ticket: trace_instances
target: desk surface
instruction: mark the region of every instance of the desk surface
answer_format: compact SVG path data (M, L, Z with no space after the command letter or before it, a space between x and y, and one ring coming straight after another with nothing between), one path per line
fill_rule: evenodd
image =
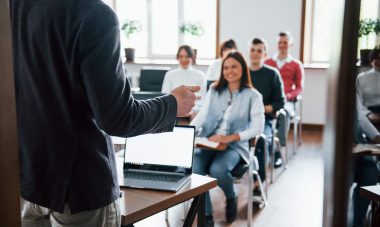
M380 185L376 185L374 186L369 186L361 187L359 192L361 196L362 196L371 200L371 201L375 201L380 202Z
M193 174L189 182L176 193L159 191L137 189L125 188L121 188L121 192L123 193L120 203L122 218L122 225L126 225L134 223L164 210L178 204L193 198L217 186L216 180L212 178Z

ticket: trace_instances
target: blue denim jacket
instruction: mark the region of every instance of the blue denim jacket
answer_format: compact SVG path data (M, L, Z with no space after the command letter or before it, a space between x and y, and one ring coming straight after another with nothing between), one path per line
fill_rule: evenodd
M248 160L248 150L249 152L248 140L262 133L263 133L265 117L264 116L264 108L261 94L256 90L252 88L245 88L240 91L234 92L232 94L231 112L228 121L227 135L238 133L240 137L240 141L233 142L228 145L228 148L235 150L240 154L243 159ZM219 93L211 86L207 94L206 99L198 114L191 123L192 125L196 126L197 136L202 137L209 137L215 134L216 129L218 128L223 119L224 113L228 106L228 101L231 94L228 88L225 89Z

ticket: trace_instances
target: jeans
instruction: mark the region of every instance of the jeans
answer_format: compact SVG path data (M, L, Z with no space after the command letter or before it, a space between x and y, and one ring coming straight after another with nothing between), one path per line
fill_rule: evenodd
M357 227L363 227L364 223L366 212L371 201L359 195L360 187L365 186L375 185L378 181L379 172L375 161L373 157L367 156L362 157L356 157L354 160L354 180L357 184L353 192L353 210L354 214L353 218L354 226Z
M240 155L237 151L226 148L228 149L224 151L220 151L204 150L196 149L194 155L193 172L202 175L208 174L212 177L216 178L218 186L222 189L227 199L231 199L236 197L236 194L233 185L234 180L231 174L231 172L234 168L240 161ZM212 206L209 191L206 194L206 215L212 215Z
M109 205L95 210L85 211L75 214L71 214L70 210L68 205L65 205L64 212L62 213L56 212L47 208L36 205L21 198L22 203L21 218L23 227L71 227L75 226L86 227L121 227L121 215L120 211L119 200L117 200Z
M287 135L289 131L290 125L290 114L285 108L285 112L284 110L281 110L279 115L278 116L277 121L277 125L276 125L279 141L281 146L285 146L286 144Z
M259 167L258 173L262 181L265 181L266 177L266 167L269 162L270 158L270 156L273 144L272 143L273 131L272 127L273 121L270 119L265 119L264 132L265 137L266 135L266 141L258 141L255 151L255 155L258 159ZM267 158L267 162L265 164L265 154ZM265 146L267 151L264 155Z

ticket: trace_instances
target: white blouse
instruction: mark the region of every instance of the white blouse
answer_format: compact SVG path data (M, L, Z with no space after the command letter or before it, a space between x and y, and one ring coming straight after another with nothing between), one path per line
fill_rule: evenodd
M205 75L202 71L192 68L194 67L189 66L189 67L185 69L180 67L169 71L165 75L161 91L164 93L170 93L171 90L182 85L189 86L201 86L201 90L197 94L201 96L201 100L198 100L195 105L193 111L197 112L201 106L204 99L206 95L206 84Z
M207 75L206 77L208 81L214 81L219 80L222 71L221 66L222 68L222 59L217 59L212 63L214 64L210 65L207 71L206 75Z

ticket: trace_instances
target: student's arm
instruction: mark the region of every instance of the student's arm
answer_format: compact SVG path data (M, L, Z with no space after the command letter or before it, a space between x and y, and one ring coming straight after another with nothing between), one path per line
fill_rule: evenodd
M279 72L276 69L275 73L274 80L272 84L272 88L273 94L272 93L273 101L271 104L272 108L272 113L274 114L279 110L283 108L285 103L285 98L283 82Z
M301 62L296 62L297 65L295 73L295 90L292 91L287 94L286 95L287 100L292 100L296 99L297 96L301 94L303 90L304 78L304 69Z
M169 71L165 74L161 90L162 93L170 93L171 89L169 88L171 88L170 81L170 71Z
M357 96L356 100L357 110L358 119L359 127L361 128L363 132L370 140L374 141L380 134L378 130L376 128L363 113L362 109L362 105L360 100L358 96Z
M371 113L372 113L367 107L362 104L364 103L363 90L365 89L363 85L362 84L360 75L359 75L356 81L356 88L359 99L361 103L361 110L365 116L367 116Z
M78 35L77 42L75 47L78 51L75 57L81 77L83 89L87 96L92 111L93 117L99 127L107 133L111 135L126 137L133 136L145 133L167 131L173 129L175 123L177 111L177 103L175 97L171 95L167 95L163 97L147 101L137 101L131 96L130 85L124 73L123 65L120 59L120 45L119 26L117 18L113 11L108 7L100 4L84 22Z
M262 97L259 93L256 98L250 100L250 125L248 129L239 133L240 139L240 140L245 141L250 139L258 135L263 133L264 127L265 118L264 113L264 108L263 104Z

